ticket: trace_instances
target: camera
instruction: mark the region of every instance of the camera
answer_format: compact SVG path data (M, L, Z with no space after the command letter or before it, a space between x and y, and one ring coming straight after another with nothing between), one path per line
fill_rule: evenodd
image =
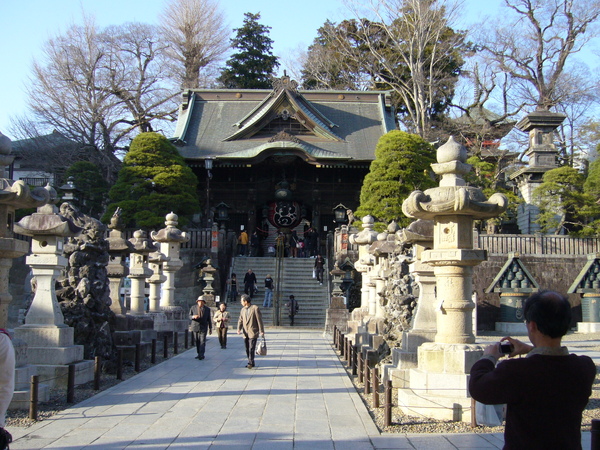
M502 343L501 341L500 346L500 352L503 354L511 354L514 349L513 345L508 342L507 342Z

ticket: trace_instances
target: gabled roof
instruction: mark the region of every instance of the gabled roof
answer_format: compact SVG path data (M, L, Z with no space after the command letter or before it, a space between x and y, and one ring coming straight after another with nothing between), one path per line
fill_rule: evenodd
M192 165L209 157L224 161L245 160L254 162L272 155L295 154L310 163L319 164L326 162L337 163L346 161L369 162L373 160L375 146L382 135L396 128L389 93L381 91L298 91L296 83L287 77L274 81L274 90L190 90L184 93L175 134L173 139L183 157Z

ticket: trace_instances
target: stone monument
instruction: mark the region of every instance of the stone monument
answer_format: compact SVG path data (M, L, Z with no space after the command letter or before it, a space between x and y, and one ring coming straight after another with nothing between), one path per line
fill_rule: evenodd
M423 262L433 267L436 280L436 297L435 302L437 331L433 343L424 343L418 349L418 368L410 369L408 388L399 389L398 400L404 411L445 420L469 421L471 401L468 392L468 374L472 364L482 355L482 347L475 345L475 336L473 328L473 308L472 268L487 258L485 251L473 249L473 220L497 217L508 207L508 200L504 195L496 193L487 200L480 188L468 186L462 177L472 168L466 163L467 149L451 138L437 150L437 164L432 164L433 171L441 177L439 186L425 191L414 191L403 203L403 212L410 218L434 220L433 249L424 251L422 257Z

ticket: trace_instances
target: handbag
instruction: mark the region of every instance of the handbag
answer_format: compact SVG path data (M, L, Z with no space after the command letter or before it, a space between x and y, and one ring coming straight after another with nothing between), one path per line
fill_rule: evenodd
M0 449L4 450L5 449L9 449L9 444L12 443L12 435L5 429L1 427L0 428Z
M503 409L504 405L493 405L483 404L479 402L476 402L476 418L477 424L487 426L494 427L502 425L503 413Z
M256 351L256 355L263 356L267 355L267 346L265 337L263 336L261 340L257 343Z
M312 276L313 279L316 278L316 269L313 269Z

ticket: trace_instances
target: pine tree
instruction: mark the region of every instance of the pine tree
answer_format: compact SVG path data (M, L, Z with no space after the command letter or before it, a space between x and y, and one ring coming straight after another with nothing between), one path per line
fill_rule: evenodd
M375 149L375 160L371 163L370 172L365 176L360 195L360 205L356 212L356 216L372 215L378 221L377 228L381 229L392 220L396 220L400 226L407 226L412 220L402 214L402 204L412 191L417 189L424 190L434 186L435 182L430 174L430 166L434 161L434 151L431 145L420 137L416 135L397 130L393 130L381 137Z
M165 216L170 212L178 213L180 225L185 225L188 221L187 217L197 212L199 205L197 194L197 179L176 149L164 136L153 132L139 134L132 142L130 149L125 157L116 183L109 192L111 203L102 219L107 223L118 206L122 209L122 220L126 227L160 228L164 226Z
M223 69L218 81L227 89L271 89L271 79L279 65L278 58L272 54L272 41L269 36L270 27L258 23L261 14L244 13L245 17L242 28L234 29L237 33L235 38L231 39L232 47L239 50L226 63L227 67Z

